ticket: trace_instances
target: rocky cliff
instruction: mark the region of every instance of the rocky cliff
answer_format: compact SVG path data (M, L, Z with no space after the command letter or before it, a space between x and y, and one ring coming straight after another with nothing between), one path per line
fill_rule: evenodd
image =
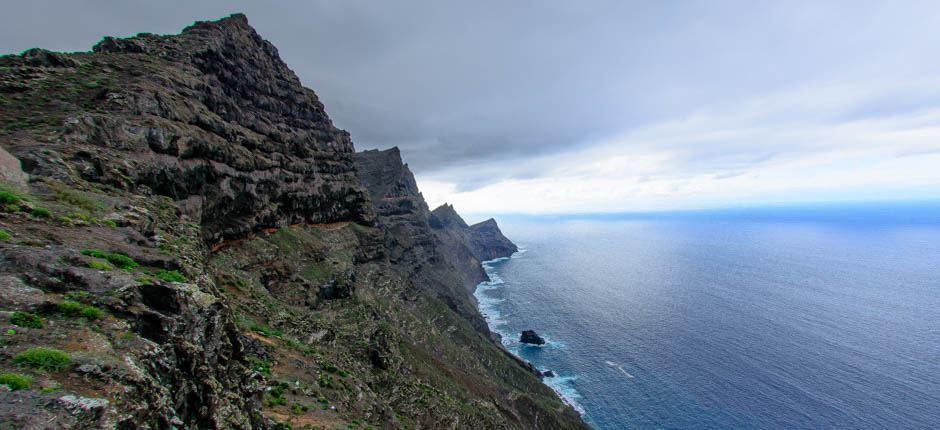
M480 279L479 260L509 252L495 225L459 226L459 241L427 207L397 150L355 153L349 134L334 127L312 90L306 89L241 14L217 21L197 23L175 36L143 34L127 39L105 38L88 53L61 54L37 49L0 58L0 295L0 423L24 428L585 428L579 417L540 382L530 367L514 359L491 339L465 288Z

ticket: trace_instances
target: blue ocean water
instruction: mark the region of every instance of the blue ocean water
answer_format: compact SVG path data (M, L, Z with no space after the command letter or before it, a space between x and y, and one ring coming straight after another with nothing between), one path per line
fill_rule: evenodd
M798 211L775 217L773 211L757 213L719 212L687 215L589 219L501 218L502 231L524 249L512 258L486 263L494 281L479 286L475 295L492 328L503 335L506 347L543 369L551 369L559 376L545 380L568 399L598 429L657 428L723 429L732 428L940 428L940 216L889 210L867 217L862 209L853 216L838 216L839 208L825 208L817 212ZM517 342L520 331L533 328L550 341L543 347L522 346Z

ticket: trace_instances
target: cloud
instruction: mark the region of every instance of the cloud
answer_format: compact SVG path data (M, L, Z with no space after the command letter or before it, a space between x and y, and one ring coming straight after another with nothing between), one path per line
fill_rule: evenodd
M504 177L476 189L461 189L445 179L453 173L419 176L419 186L435 190L426 194L432 204L448 201L467 213L530 213L605 212L700 208L787 202L873 199L936 198L940 172L935 167L940 158L940 107L903 113L893 112L860 118L844 115L876 93L902 93L911 88L940 88L940 81L926 80L915 82L883 82L881 87L862 90L845 85L761 95L758 100L717 106L685 118L634 129L622 135L565 152L526 160L529 167L543 173L533 178Z
M78 0L66 2L38 0L7 4L0 16L0 52L18 52L35 45L58 50L86 50L103 35L127 36L138 32L173 33L194 20L213 19L241 10L307 85L316 90L336 124L349 130L358 149L398 146L428 193L468 205L474 211L590 211L710 205L792 198L872 197L924 193L935 178L922 164L936 153L935 113L939 105L940 38L935 37L940 8L935 2L790 1L770 4L747 1L704 2L550 1L543 0L454 2L423 0L406 2L342 1L134 1Z

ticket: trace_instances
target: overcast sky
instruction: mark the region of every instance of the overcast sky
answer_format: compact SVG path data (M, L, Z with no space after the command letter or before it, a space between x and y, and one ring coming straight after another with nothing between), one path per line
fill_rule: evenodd
M0 52L18 52L34 46L66 51L87 50L104 35L127 36L138 32L175 33L191 22L243 12L262 36L273 42L303 82L318 92L335 124L350 131L358 149L400 147L432 207L447 200L465 214L599 212L699 208L809 201L940 198L940 2L706 1L697 2L555 1L244 1L4 1L0 24Z

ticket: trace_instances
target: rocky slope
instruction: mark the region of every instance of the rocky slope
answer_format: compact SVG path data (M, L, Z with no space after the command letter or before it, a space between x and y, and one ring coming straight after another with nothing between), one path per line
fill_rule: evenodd
M0 302L0 387L0 423L22 428L585 428L579 417L540 382L530 367L514 359L492 341L465 288L480 279L479 259L508 252L495 225L460 228L461 236L452 237L427 207L397 150L357 156L347 133L334 127L312 90L306 89L241 14L217 21L197 23L174 36L143 34L127 39L105 38L88 53L60 54L36 49L0 59Z

